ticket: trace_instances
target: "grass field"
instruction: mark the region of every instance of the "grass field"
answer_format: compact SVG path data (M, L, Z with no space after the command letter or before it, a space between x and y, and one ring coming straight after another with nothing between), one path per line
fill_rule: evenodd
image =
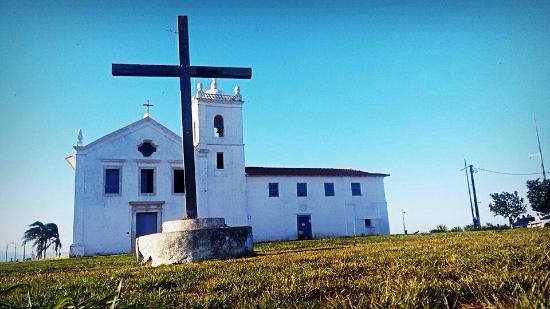
M231 260L212 260L195 264L164 266L156 268L138 266L133 255L104 256L100 257L0 264L0 304L25 307L29 301L25 285L6 292L7 288L24 282L32 287L30 297L33 307L52 305L68 296L76 302L99 303L113 299L121 279L122 285L118 306L123 307L244 307L316 307L323 306L362 307L517 307L550 308L550 229L517 229L502 231L447 233L424 235L361 237L256 244L255 248L256 256Z

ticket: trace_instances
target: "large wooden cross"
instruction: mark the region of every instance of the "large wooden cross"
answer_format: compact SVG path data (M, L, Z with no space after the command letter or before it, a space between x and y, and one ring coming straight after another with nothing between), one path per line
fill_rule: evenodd
M189 56L188 23L187 16L178 16L178 36L179 58L179 65L151 65L129 64L112 64L112 76L131 76L154 77L179 77L180 81L180 88L182 120L183 155L185 182L186 214L188 218L197 218L196 182L195 177L194 147L193 142L191 103L191 77L207 78L226 78L247 79L251 79L251 68L220 67L202 66L191 66Z

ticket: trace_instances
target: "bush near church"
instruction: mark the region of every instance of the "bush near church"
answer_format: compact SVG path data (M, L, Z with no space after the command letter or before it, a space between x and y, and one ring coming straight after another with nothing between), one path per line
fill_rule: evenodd
M513 222L522 214L526 212L526 206L524 203L524 199L519 196L517 191L514 191L514 193L505 192L499 193L493 193L489 195L493 200L493 202L489 204L489 209L493 212L495 216L501 216L507 218L511 227L513 227Z
M544 214L550 214L550 180L546 179L543 180L537 179L535 180L531 180L526 182L527 190L527 197L533 211Z
M436 226L435 229L430 230L430 233L436 233L447 232L448 230L446 226L441 224L440 224Z

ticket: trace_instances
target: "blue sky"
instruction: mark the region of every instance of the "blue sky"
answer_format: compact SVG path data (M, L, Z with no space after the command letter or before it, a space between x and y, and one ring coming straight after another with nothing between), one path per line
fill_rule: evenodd
M438 224L463 225L471 222L462 158L481 168L520 173L540 171L539 160L527 158L537 150L532 114L538 117L543 152L550 153L550 57L550 2L535 1L461 1L454 3L423 1L353 1L345 2L319 1L200 1L116 1L2 1L0 27L0 136L5 146L0 147L0 247L7 241L18 241L26 225L36 220L59 223L65 248L71 244L73 172L62 159L70 152L80 127L86 143L141 118L143 100L151 100L153 117L177 133L180 129L178 80L166 78L112 78L110 63L177 64L176 35L167 30L175 29L176 15L189 15L191 60L194 65L252 66L253 79L239 82L245 102L244 121L247 165L326 167L349 167L392 174L385 181L392 232L401 232L401 209L406 209L408 229L426 231ZM524 195L527 176L508 176L479 172L476 177L482 222L504 223L488 212L489 193L517 190ZM236 81L220 79L219 87L229 92Z

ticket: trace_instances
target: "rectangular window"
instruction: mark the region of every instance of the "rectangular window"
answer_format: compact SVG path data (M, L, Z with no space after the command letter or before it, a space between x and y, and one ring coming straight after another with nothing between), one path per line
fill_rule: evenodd
M325 196L333 196L335 195L334 188L334 183L324 183Z
M141 178L140 189L140 193L147 194L153 194L154 192L154 169L141 169Z
M360 183L351 183L351 186L352 196L361 196L361 188Z
M268 187L269 189L269 197L278 197L279 195L279 184L277 183L269 183Z
M372 227L372 224L371 219L364 219L365 228L366 227Z
M216 163L217 169L224 169L224 161L223 152L217 152Z
M307 195L307 183L297 183L297 196L300 197L306 197Z
M120 169L110 168L106 169L105 170L105 191L104 189L105 194L119 194L120 192Z
M173 193L184 193L185 191L185 179L184 170L182 169L174 169L173 172Z

